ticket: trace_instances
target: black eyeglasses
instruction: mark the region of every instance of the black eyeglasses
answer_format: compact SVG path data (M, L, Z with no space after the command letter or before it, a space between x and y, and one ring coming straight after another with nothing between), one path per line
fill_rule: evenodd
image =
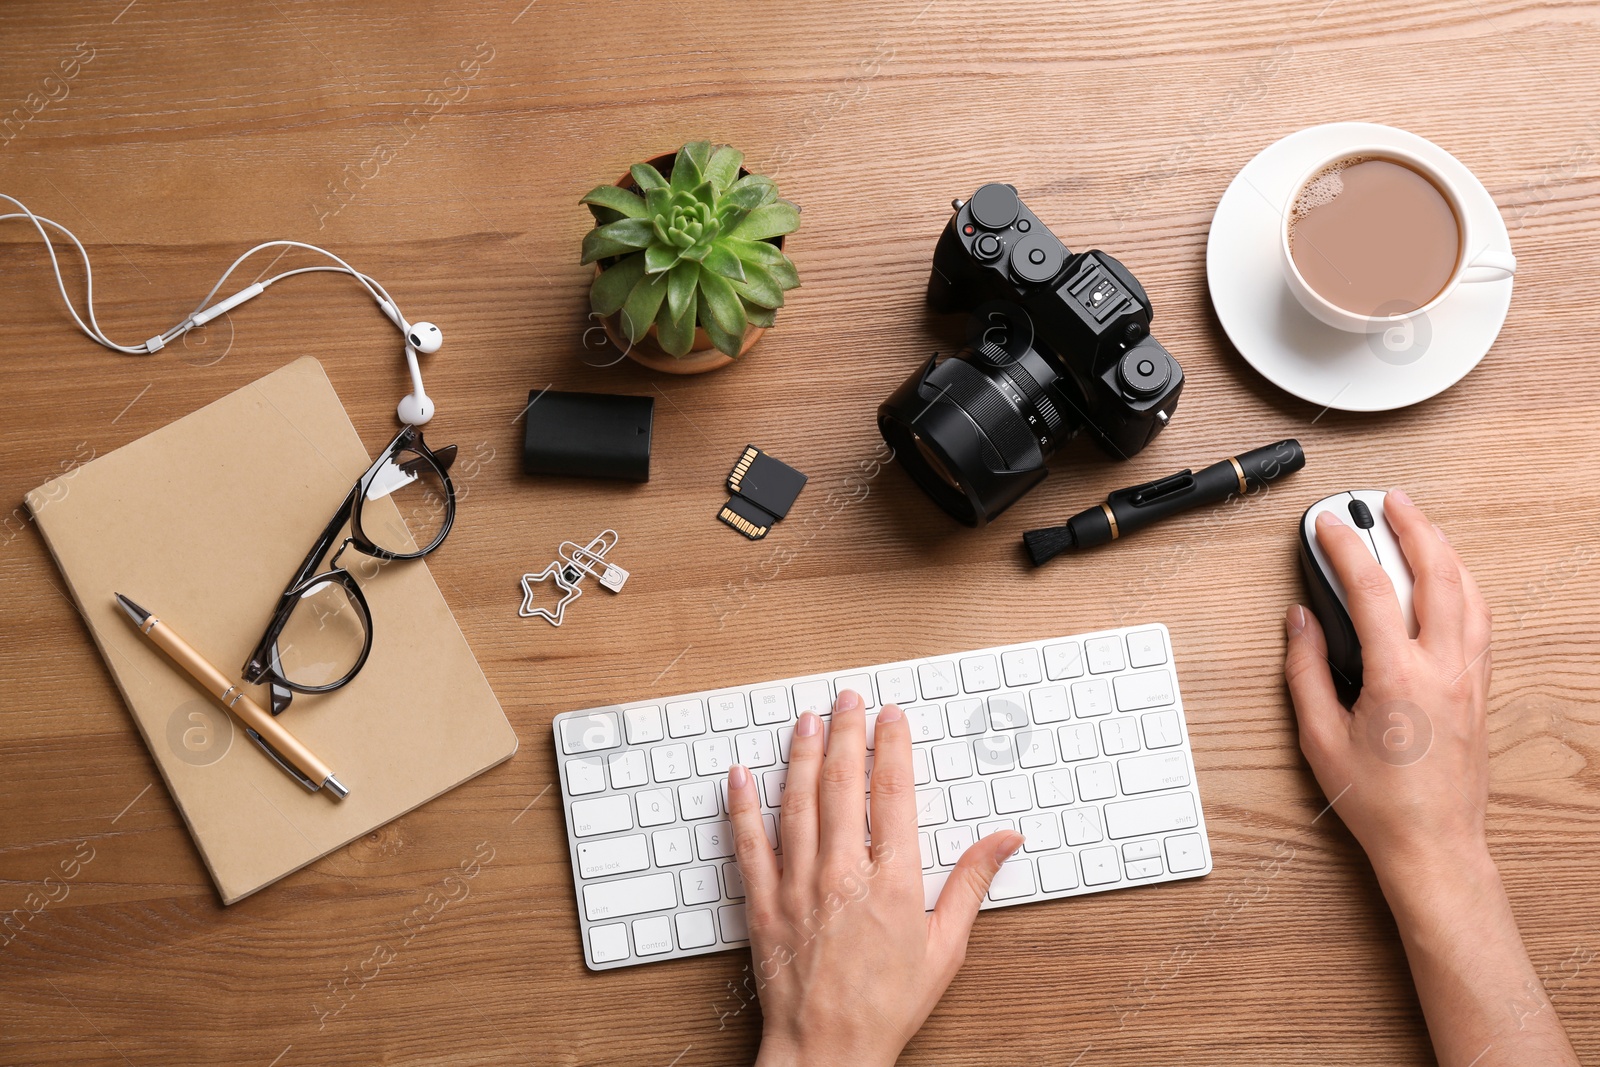
M290 705L294 693L324 693L348 684L365 664L372 647L371 612L358 582L339 562L345 550L352 547L371 558L372 574L389 562L417 559L439 547L449 533L455 517L455 492L447 472L458 452L454 444L436 451L428 448L418 427L406 426L356 482L281 595L267 629L242 670L246 683L270 683L272 714L278 715ZM348 521L350 531L323 573L316 571Z

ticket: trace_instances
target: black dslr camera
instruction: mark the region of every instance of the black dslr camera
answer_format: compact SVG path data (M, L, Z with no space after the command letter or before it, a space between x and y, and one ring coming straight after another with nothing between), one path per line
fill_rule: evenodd
M1126 459L1140 452L1169 422L1184 384L1179 362L1150 334L1151 304L1141 285L1121 263L1099 249L1073 254L1019 199L1013 186L993 183L981 186L968 202L955 201L955 212L936 245L927 301L935 312L972 312L968 346L944 360L936 353L878 408L879 429L913 478L945 511L970 526L982 526L1047 476L1046 461L1065 442L1085 429L1109 455Z

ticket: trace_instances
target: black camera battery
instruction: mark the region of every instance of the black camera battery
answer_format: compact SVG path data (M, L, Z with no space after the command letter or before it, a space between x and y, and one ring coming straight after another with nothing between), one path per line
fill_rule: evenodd
M530 391L526 417L522 467L525 472L648 482L653 414L653 397L544 390Z

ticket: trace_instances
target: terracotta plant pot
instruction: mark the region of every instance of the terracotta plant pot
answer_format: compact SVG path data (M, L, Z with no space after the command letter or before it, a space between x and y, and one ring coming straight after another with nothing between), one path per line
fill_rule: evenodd
M630 342L622 325L620 311L605 318L602 323L607 336L625 356L651 369L671 374L688 375L703 373L724 367L733 362L733 358L715 348L705 330L697 326L690 351L682 356L675 356L665 351L657 341L657 329L653 322L645 336L636 342ZM750 350L766 331L766 327L747 325L739 353L741 357ZM676 152L655 157L647 161L669 179ZM630 173L624 173L614 184L628 191L638 191ZM616 260L599 261L595 268L596 277ZM784 237L780 236L773 242L781 250L784 245ZM745 177L749 172L740 167L739 177Z

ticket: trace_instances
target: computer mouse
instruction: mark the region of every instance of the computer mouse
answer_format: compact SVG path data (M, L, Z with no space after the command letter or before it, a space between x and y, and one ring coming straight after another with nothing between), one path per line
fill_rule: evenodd
M1418 631L1413 605L1414 574L1385 515L1383 490L1362 489L1338 493L1316 502L1303 514L1299 530L1300 555L1313 609L1322 625L1328 648L1328 659L1339 695L1347 704L1354 703L1362 687L1362 662L1360 645L1347 608L1347 593L1318 542L1315 525L1318 515L1326 510L1334 513L1355 530L1392 582L1408 632L1414 639Z

